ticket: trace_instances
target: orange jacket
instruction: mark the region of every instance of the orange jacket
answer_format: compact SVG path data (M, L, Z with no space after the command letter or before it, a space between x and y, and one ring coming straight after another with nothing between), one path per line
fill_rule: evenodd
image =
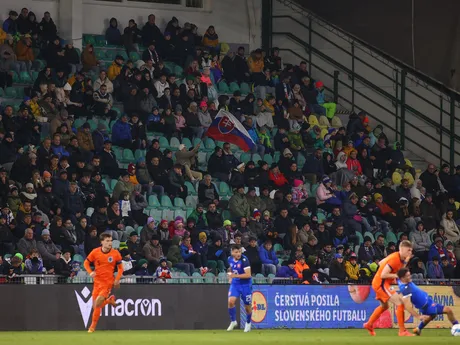
M298 276L298 277L302 279L303 275L302 273L304 270L309 269L309 267L306 263L302 265L297 259L295 265L294 269L296 272Z
M34 61L34 56L33 51L31 47L27 46L23 40L21 40L17 43L16 50L17 60L20 61Z

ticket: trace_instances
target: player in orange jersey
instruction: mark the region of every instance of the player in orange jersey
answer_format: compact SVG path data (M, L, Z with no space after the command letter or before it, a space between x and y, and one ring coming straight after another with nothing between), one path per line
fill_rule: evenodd
M91 277L93 277L94 283L92 295L93 301L93 307L92 322L87 332L92 334L95 330L102 310L108 303L116 307L115 296L113 295L109 296L112 288L118 288L120 285L120 280L123 272L122 259L120 252L112 248L112 238L110 234L106 233L100 234L101 247L94 249L87 257L84 263L84 267ZM116 278L114 275L115 267L119 268ZM90 269L92 264L94 266L94 270Z
M394 291L391 285L396 284L397 274L399 270L407 265L412 256L413 247L410 241L405 240L400 243L399 251L391 254L382 260L380 261L378 270L372 282L372 287L376 294L376 299L380 301L380 305L374 311L367 322L363 326L372 336L376 335L373 326L374 322L379 318L381 314L389 308L389 302L393 303L396 307L396 313L399 329L399 336L411 336L415 335L407 331L404 324L404 304L400 295Z

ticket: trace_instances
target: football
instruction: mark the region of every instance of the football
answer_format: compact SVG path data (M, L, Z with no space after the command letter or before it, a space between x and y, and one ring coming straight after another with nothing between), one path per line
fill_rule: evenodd
M451 329L451 334L454 336L460 336L460 324L455 324L457 325L453 325L453 327Z

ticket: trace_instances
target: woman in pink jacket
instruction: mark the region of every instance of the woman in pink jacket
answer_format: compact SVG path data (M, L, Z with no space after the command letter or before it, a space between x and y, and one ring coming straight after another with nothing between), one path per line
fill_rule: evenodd
M324 176L321 182L316 191L316 200L318 207L323 209L329 212L336 206L341 206L341 201L335 194L331 186L332 180L328 176Z

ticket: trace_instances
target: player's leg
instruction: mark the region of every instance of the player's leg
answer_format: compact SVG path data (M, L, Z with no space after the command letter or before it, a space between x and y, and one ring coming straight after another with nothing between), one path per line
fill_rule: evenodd
M401 336L413 336L415 335L409 332L408 332L405 326L405 317L404 310L405 312L404 304L400 295L391 290L385 286L384 285L384 289L385 289L387 293L391 294L389 301L395 305L397 322L398 322L399 331L398 335Z
M244 332L248 332L251 330L252 310L252 289L251 285L243 288L242 295L243 302L245 306L246 316L246 321L245 325Z
M376 307L374 311L370 317L367 323L364 324L363 327L368 330L368 331L371 336L375 336L376 334L373 326L376 321L377 321L384 311L386 311L389 307L388 302L386 302L384 297L383 299L379 300L380 304L378 307Z
M240 295L240 293L237 287L237 286L231 284L229 289L228 298L228 311L230 319L230 324L227 330L227 331L231 331L237 326L236 315L236 302Z
M443 306L439 306L442 307L442 314L447 314L447 316L449 320L452 324L453 325L455 325L459 323L455 317L455 316L452 309L448 307Z
M435 319L437 315L424 315L425 317L420 323L414 330L413 332L420 337L422 329L428 325L431 321Z
M103 306L105 306L104 302L106 301L109 295L111 287L107 286L103 286L95 285L93 289L93 307L92 322L88 330L89 334L95 331L98 322L100 317Z

